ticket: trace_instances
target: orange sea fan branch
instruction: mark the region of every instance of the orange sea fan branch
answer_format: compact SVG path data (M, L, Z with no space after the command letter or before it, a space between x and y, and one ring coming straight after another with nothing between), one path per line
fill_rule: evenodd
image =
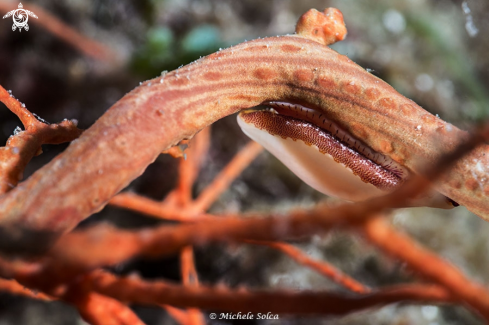
M307 314L340 315L375 306L379 306L400 301L426 302L454 302L453 297L442 287L431 285L404 285L387 288L364 295L353 295L347 296L330 293L312 292L296 292L289 290L272 291L268 292L264 291L232 290L220 287L214 288L201 286L197 288L193 288L171 284L161 281L150 282L135 278L119 278L103 272L94 272L91 276L92 289L96 291L123 301L145 304L151 304L155 302L169 304L182 307L195 307L203 309L243 312L268 312L284 314Z
M21 103L9 92L0 85L0 101L4 103L11 111L19 117L25 127L25 131L19 130L9 138L5 147L0 147L0 195L9 191L14 188L23 176L23 172L29 161L36 155L41 153L41 145L46 144L57 144L74 140L83 132L76 127L77 123L75 120L65 120L58 124L47 124L40 121Z
M290 244L279 242L269 242L249 241L250 243L267 246L282 252L286 254L298 263L310 268L323 275L329 278L333 281L353 292L365 294L371 291L368 287L350 277L335 267L324 261L312 259L299 249Z
M489 290L483 286L474 282L469 279L458 269L448 262L416 243L406 235L396 230L382 217L379 217L370 219L365 222L364 226L360 228L367 239L388 254L406 263L409 268L413 270L422 277L442 286L451 292L452 295L465 302L475 309L489 322Z

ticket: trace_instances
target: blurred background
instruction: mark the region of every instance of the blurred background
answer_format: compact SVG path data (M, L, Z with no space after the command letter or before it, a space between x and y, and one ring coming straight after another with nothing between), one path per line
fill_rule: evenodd
M346 55L434 114L466 130L488 115L489 55L489 2L485 0L375 0L277 0L269 1L247 0L236 1L226 0L71 0L67 1L41 0L22 3L27 10L31 4L42 8L87 37L103 44L113 52L109 59L101 60L90 57L45 29L30 18L30 31L12 31L12 18L0 20L0 85L9 90L33 112L49 122L58 122L66 118L79 120L79 128L86 129L113 104L142 81L158 76L164 70L171 70L217 50L254 38L293 33L297 18L310 8L337 7L343 12L348 30L348 38L332 47ZM196 249L196 262L201 282L212 285L222 283L232 287L312 289L344 292L341 288L322 276L297 264L287 257L268 248L243 245L214 245ZM456 265L473 280L489 285L489 225L460 206L450 211L431 209L407 209L394 212L392 222L419 241ZM305 185L270 154L264 152L253 162L212 207L211 212L286 211L294 207L310 207L325 197ZM417 280L402 264L386 257L351 233L338 231L295 243L312 257L328 261L361 282L373 288ZM476 316L463 307L397 304L340 318L282 317L280 321L246 321L253 324L482 324ZM0 293L0 324L83 324L75 309L58 302L46 303ZM235 115L213 124L211 148L193 190L197 195L248 140L237 127ZM160 201L174 187L177 176L178 160L166 155L162 155L126 189ZM114 271L121 274L136 272L146 278L163 278L180 281L179 261L177 257L159 260L135 260L116 267ZM109 206L80 225L108 221L125 228L152 226L163 221ZM175 324L162 309L144 306L132 306L146 324ZM0 102L0 141L3 145L21 122ZM32 160L25 173L25 179L67 147L45 145L42 154ZM16 8L19 2L0 0L1 16ZM48 18L30 9L39 16L38 21ZM213 324L232 324L221 321Z

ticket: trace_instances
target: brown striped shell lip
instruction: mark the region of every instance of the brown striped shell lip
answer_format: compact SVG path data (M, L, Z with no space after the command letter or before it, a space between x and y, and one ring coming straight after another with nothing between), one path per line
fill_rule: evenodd
M262 106L241 112L243 119L248 114L247 120L260 129L264 129L273 135L278 135L284 138L288 137L294 140L301 140L308 145L314 145L323 153L330 154L337 162L341 163L349 168L366 183L370 183L380 189L391 190L402 184L410 173L402 166L389 157L375 151L343 129L337 123L330 119L321 111L295 103L286 101L271 101L263 103ZM277 126L278 117L285 127L281 128ZM303 134L299 134L298 130L304 130ZM255 112L254 116L248 115ZM263 118L263 122L258 121Z

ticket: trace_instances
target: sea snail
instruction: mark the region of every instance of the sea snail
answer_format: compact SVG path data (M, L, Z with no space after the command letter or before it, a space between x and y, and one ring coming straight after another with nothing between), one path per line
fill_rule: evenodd
M409 177L410 172L392 159L371 149L360 140L355 138L319 111L298 104L287 102L267 102L263 108L257 108L243 111L238 114L238 123L245 134L262 145L308 185L327 195L351 201L361 201L384 195L400 186ZM442 208L451 208L457 204L439 193L434 192L410 201L409 206L428 206Z
M287 101L264 102L263 107L243 111L238 114L238 123L246 135L262 145L308 185L325 194L351 201L361 201L380 196L397 189L410 175L410 171L389 157L375 151L346 131L341 125L328 117L325 112L296 103ZM347 32L341 12L334 8L328 8L322 13L312 9L299 18L296 28L296 36L305 38L327 46L344 38ZM414 198L407 204L411 206L427 206L443 208L451 208L459 204L436 192L431 192L420 197Z

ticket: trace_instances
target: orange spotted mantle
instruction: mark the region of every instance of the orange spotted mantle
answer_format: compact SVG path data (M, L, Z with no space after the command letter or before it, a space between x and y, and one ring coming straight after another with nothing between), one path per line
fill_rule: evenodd
M252 124L257 128L268 132L273 135L279 136L284 139L290 138L295 141L302 141L309 146L316 146L321 153L331 155L336 162L340 163L347 167L365 183L369 183L382 190L392 190L403 183L403 179L397 175L366 158L361 154L345 145L325 130L310 123L301 120L267 111L262 110L260 111L244 111L239 115L247 124Z

